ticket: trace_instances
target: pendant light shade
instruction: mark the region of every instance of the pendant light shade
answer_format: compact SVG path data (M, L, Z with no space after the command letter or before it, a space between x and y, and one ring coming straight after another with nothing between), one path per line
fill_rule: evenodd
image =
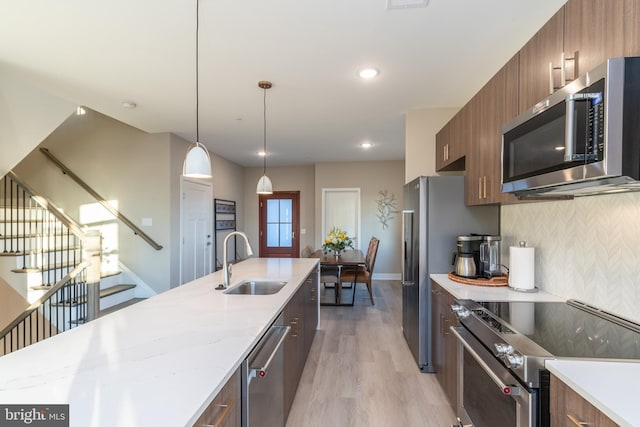
M268 81L259 81L258 85L263 91L263 151L264 155L263 160L263 175L260 179L257 185L257 194L273 194L273 189L272 183L266 174L266 159L267 155L266 142L266 90L272 88L272 83Z
M268 176L264 175L263 175L258 182L257 187L257 191L256 189L257 194L272 194L273 190L272 183Z
M196 14L195 51L195 64L196 98L196 142L190 145L183 164L183 176L194 178L212 178L211 163L209 153L206 147L199 142L199 52L199 0L196 0Z
M190 145L189 149L187 152L183 167L183 176L195 178L211 178L212 174L210 157L208 151L204 145L198 142Z

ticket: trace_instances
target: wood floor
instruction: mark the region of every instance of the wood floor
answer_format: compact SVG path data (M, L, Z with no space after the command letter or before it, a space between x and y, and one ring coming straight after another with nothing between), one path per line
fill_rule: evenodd
M365 286L358 284L355 307L321 307L321 324L313 343L286 426L291 427L341 427L345 426L380 427L396 426L447 427L454 423L455 417L434 375L420 372L403 337L401 327L401 286L399 281L374 281L374 292L375 306L371 306Z

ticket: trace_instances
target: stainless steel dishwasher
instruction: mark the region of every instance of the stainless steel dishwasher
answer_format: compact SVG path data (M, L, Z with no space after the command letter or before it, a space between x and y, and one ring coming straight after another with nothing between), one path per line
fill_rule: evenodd
M284 341L292 327L284 325L283 315L281 314L245 360L242 364L242 427L249 427L263 426L278 427L285 425L284 412Z

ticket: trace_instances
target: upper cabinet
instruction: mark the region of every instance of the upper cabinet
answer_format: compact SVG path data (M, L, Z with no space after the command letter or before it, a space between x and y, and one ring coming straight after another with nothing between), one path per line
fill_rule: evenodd
M469 113L463 108L436 134L436 171L461 171L465 169L465 163L464 158L467 152L468 140L470 132Z
M502 125L518 114L518 55L516 55L481 89L471 102L474 117L472 121L473 137L467 162L467 171L465 179L465 199L467 205L473 205L492 204L515 201L515 197L510 194L501 192L501 155Z
M625 56L640 56L640 0L569 0L473 98L436 136L436 171L455 171L466 170L465 185L465 198L467 205L478 205L515 202L515 197L501 192L501 163L502 125L541 101L556 90L610 58Z
M603 62L608 58L640 55L640 12L637 0L570 0L565 6L565 26L564 49L566 56L576 58L576 61L567 61L567 71L569 78L577 77L589 71ZM577 63L577 69L575 74L571 68Z
M539 30L519 52L519 114L552 93L552 87L559 87L561 69L557 69L562 65L562 54L564 47L563 37L565 13L564 6Z
M640 13L638 0L569 0L530 40L520 51L519 113L523 112L568 83L599 65L609 58L640 55Z

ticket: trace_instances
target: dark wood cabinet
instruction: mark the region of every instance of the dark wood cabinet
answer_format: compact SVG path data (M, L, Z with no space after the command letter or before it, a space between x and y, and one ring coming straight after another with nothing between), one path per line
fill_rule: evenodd
M561 77L564 73L566 84L594 68L609 58L640 55L640 13L638 0L569 0L530 40L520 51L520 86L519 113L527 110L563 85Z
M436 171L461 171L465 170L465 155L467 154L468 140L470 132L470 113L464 106L436 135Z
M619 426L609 418L554 375L552 374L550 388L550 400L551 426L557 427L564 426L584 426L614 427Z
M456 319L451 310L451 306L454 301L454 297L434 281L432 281L432 341L433 361L436 377L446 396L451 406L455 411L457 407L458 379L457 368L458 359L457 342L450 330L450 326L455 325Z
M198 419L193 426L198 427L214 426L219 427L241 427L241 380L240 369L238 369L231 377Z
M318 276L316 273L313 273L305 280L304 289L304 359L306 360L310 351L316 332L318 323L319 307L317 291L318 293Z
M501 192L501 169L502 127L504 123L517 115L518 109L518 82L519 58L517 54L479 91L470 103L473 115L472 124L474 138L471 143L468 165L465 181L465 199L467 205L475 205L494 204L506 202L515 202L515 196Z
M291 330L284 343L284 363L285 367L284 378L284 414L286 419L291 408L302 372L317 328L318 310L317 288L318 284L317 271L313 271L307 278L284 308L283 312L285 324L291 326Z
M519 113L525 111L552 93L552 79L554 86L559 86L560 78L560 69L550 71L550 63L552 69L562 66L562 55L564 47L564 30L565 8L563 7L523 46L519 53Z

